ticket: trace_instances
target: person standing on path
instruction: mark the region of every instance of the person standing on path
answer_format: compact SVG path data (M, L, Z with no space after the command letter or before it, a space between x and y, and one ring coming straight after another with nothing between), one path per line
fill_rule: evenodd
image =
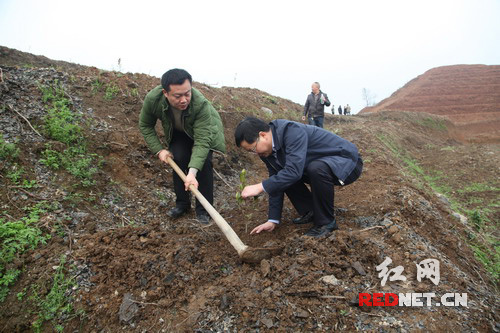
M331 104L326 93L323 93L320 89L320 85L317 81L312 84L312 92L308 96L304 108L304 112L302 120L305 120L307 116L309 125L314 125L318 127L323 128L324 116L324 107Z
M351 113L351 108L348 103L345 108L344 113L346 115L350 115Z

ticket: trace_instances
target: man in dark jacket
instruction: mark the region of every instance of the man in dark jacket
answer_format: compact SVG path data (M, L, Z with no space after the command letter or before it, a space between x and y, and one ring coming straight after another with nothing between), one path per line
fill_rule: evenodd
M314 125L322 128L324 120L324 106L330 106L330 102L327 95L320 90L320 85L317 81L312 84L312 91L310 95L308 95L304 108L304 113L302 119L304 121L307 115L308 121L310 125Z
M255 196L265 191L269 196L268 221L254 228L251 233L259 233L264 230L272 231L281 218L284 194L288 196L293 205L301 216L292 221L296 224L315 223L305 234L309 236L319 237L337 229L334 213L334 185L344 186L353 182L360 176L363 166L362 160L355 145L348 141L326 130L317 127L281 119L275 120L268 124L257 118L250 117L240 122L235 131L235 137L236 145L250 152L258 154L269 170L269 178L258 184L246 186L241 193L243 198ZM309 183L311 187L310 191L304 183Z
M189 185L194 185L210 203L213 203L213 182L212 155L213 151L225 152L225 142L221 118L209 102L199 91L192 87L192 77L187 71L180 69L173 69L168 71L162 76L161 84L149 92L144 101L139 120L139 128L151 151L162 161L168 164L167 157L171 157L188 176L185 182L173 171L174 189L176 196L176 206L166 214L174 219L181 216L189 210L191 205L189 189ZM208 214L201 204L196 199L196 211L197 219L204 224L209 222ZM161 120L167 148L159 140L155 127L157 120Z

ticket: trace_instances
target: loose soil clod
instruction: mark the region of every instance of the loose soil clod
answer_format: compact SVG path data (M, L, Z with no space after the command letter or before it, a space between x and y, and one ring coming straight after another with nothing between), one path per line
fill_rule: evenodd
M273 256L278 255L284 250L280 247L276 248L256 248L248 247L241 255L240 253L240 257L243 262L250 263L259 263L263 260L265 259L269 259Z

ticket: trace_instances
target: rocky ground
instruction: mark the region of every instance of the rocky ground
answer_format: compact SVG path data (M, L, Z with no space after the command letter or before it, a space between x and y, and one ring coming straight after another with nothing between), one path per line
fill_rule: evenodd
M249 230L266 220L267 201L265 197L240 204L235 199L241 169L247 169L247 183L259 182L266 177L263 164L255 157L238 150L234 145L233 131L237 123L249 114L268 119L278 117L299 120L301 106L258 90L245 88L215 88L199 83L194 84L214 105L223 119L228 150L225 156L214 156L215 182L215 207L248 246L282 246L282 253L255 265L243 263L215 224L200 226L192 213L178 220L167 218L166 211L175 203L170 170L150 154L137 128L138 115L145 95L160 79L140 74L110 72L37 57L1 47L0 132L5 141L14 142L21 150L16 163L24 169L23 178L37 182L35 187L20 186L7 176L9 166L5 162L0 168L1 219L5 222L19 219L27 214L23 208L46 202L53 208L45 210L37 224L44 233L53 236L47 242L27 251L6 265L6 269L16 267L22 271L0 308L0 330L7 332L30 331L41 313L33 295L49 295L61 263L61 256L65 256L64 271L75 282L64 294L74 308L42 322L40 330L49 332L59 328L66 332L141 332L304 331L361 330L387 332L432 331L498 331L498 272L487 271L470 245L488 233L498 245L498 169L499 163L498 144L465 145L453 139L453 125L445 119L424 114L401 112L378 113L361 116L328 116L324 127L356 143L366 163L362 177L352 185L336 189L335 204L340 229L324 239L313 239L302 236L308 226L297 227L289 221L298 215L287 200L283 221L272 234L249 236ZM89 149L102 158L93 186L81 186L75 177L63 170L55 171L40 162L47 142L57 149L60 144L48 138L43 126L49 106L42 99L41 86L52 85L61 83L73 113L80 114ZM410 307L357 307L358 295L365 292L422 293L468 293L468 306L435 306ZM429 279L417 280L417 264L430 257L440 262L440 280L437 286ZM383 287L376 267L388 257L392 259L391 268L402 266L406 281L388 281ZM483 208L484 218L493 227L480 229L458 213ZM106 95L108 86L119 88L109 100ZM484 186L469 191L476 183Z

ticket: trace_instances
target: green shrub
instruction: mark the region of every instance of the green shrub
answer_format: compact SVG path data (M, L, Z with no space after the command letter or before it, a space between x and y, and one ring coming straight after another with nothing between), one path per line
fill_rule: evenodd
M42 99L44 103L50 102L51 101L55 101L66 100L69 105L69 100L67 100L66 95L66 94L62 85L58 80L55 80L53 85L46 85L44 86L39 84L38 86L42 93Z
M7 269L7 265L14 260L16 256L21 254L30 249L36 248L39 243L45 244L50 235L44 236L41 230L35 226L40 219L40 215L49 207L46 202L41 202L32 208L28 209L28 215L16 221L9 222L4 219L0 219L0 239L1 243L0 256L0 302L3 302L9 290L9 286L15 281L21 271L14 269Z
M94 155L79 155L81 156L71 159L66 159L64 164L67 171L74 176L80 178L83 186L89 186L94 184L95 182L93 179L94 174L96 174L98 170L96 167L93 167L94 163Z
M417 120L416 123L420 124L422 126L431 128L437 130L442 131L446 130L446 126L444 120L437 118L429 117L427 117L421 120Z
M56 170L63 168L72 175L80 179L82 186L90 186L96 183L93 178L98 171L98 167L99 163L97 154L90 154L85 151L84 147L80 146L81 147L71 147L63 151L62 153L54 150L47 149L41 153L43 157L40 162L52 169Z
M274 97L269 95L262 95L265 99L268 102L272 104L279 104L278 100Z
M92 93L95 94L100 90L103 85L103 83L97 78L93 83L92 81L91 87Z
M0 159L3 160L14 160L18 157L19 153L19 150L14 143L11 143L5 142L3 138L0 138Z
M476 210L474 210L469 216L470 220L476 229L477 231L481 230L483 223L483 221L480 212Z
M80 116L76 114L70 109L71 101L66 96L64 89L57 79L53 85L38 86L42 93L42 100L46 103L51 102L52 107L48 109L47 115L45 118L45 131L48 136L53 139L69 145L81 139L82 139L81 129L79 125Z
M48 110L48 114L45 118L45 130L50 138L69 145L82 139L81 129L78 123L79 117L72 112L67 106L62 103L54 103L54 107Z
M43 94L43 100L47 102L52 102L52 107L48 110L45 119L45 126L46 134L52 139L60 142L64 144L68 147L63 152L52 150L49 145L42 153L42 157L40 162L52 169L56 170L63 168L72 175L80 179L82 185L89 186L94 184L93 176L97 173L98 159L96 154L91 154L87 153L86 145L81 126L81 117L70 109L71 104L61 86L57 84L50 86L39 86Z
M104 94L104 99L109 100L113 99L118 93L119 92L119 88L115 84L111 83L106 86L105 96Z
M20 271L16 269L9 269L6 271L0 271L0 302L3 302L8 294L9 290L9 286L13 284L17 279L17 278L20 273Z
M130 92L130 95L134 97L139 97L139 93L137 88L132 88Z
M49 149L45 149L42 153L43 158L39 160L41 163L52 169L57 170L62 166L61 158L61 153L58 153L60 152Z
M17 163L15 163L7 170L7 174L6 175L13 183L18 184L24 172L24 168L20 167Z

